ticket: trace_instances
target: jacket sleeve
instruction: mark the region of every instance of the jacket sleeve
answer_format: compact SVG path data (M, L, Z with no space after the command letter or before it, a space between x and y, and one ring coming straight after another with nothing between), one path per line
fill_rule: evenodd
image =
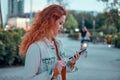
M38 45L36 44L31 44L33 45L29 45L31 46L29 47L26 55L25 64L23 76L23 80L47 80L45 78L47 77L44 77L48 75L48 72L46 71L39 73L38 72L41 66L41 62L40 64L41 60L40 62L41 58L40 60L41 56L40 58L41 51Z

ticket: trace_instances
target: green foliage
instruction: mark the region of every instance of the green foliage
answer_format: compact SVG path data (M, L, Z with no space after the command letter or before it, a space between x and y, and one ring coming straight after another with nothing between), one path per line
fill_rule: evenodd
M67 19L65 23L65 27L68 29L74 29L78 27L78 23L74 16L71 14L70 13L67 17Z
M109 26L109 30L111 34L113 34L117 32L117 30L115 26L114 25L110 25L112 26ZM98 31L101 31L105 34L109 34L107 33L108 29L106 25L103 26L98 29Z
M113 44L115 47L120 48L120 31L119 33L111 35L106 35L105 38L107 43L109 44Z
M114 47L120 48L120 32L115 35L113 35L113 40L112 43L116 46Z
M105 12L104 12L106 23L108 25L106 25L108 29L106 30L108 30L107 33L110 34L110 33L109 29L110 25L114 24L114 27L117 28L117 32L119 32L120 30L120 24L119 13L118 15L119 11L118 10L120 6L119 4L119 0L99 0L97 1L102 1L105 5L106 3Z
M82 22L84 21L82 21L84 17L85 24L89 30L90 29L94 26L92 25L93 17L92 12L76 12L78 11L74 12L76 11L71 11L71 12L75 17L76 21L77 20L79 28L81 27L83 23Z
M108 2L108 0L96 0L99 1Z
M99 33L97 32L92 32L91 38L92 42L96 37L99 37Z
M69 34L68 37L71 37L69 38L73 39L77 40L78 38L78 33L72 33L74 34Z
M17 30L13 30L3 31L4 30L0 31L0 65L3 66L7 66L23 64L24 62L24 58L20 57L18 53L19 51L19 45L21 41L21 38L25 32L23 31L25 30L19 29L15 29Z
M113 36L109 34L105 36L105 41L106 39L107 44L112 44Z
M3 27L1 23L0 26L0 30L4 28Z
M98 29L102 27L105 23L105 17L103 13L98 13L98 15L96 17L96 29Z
M1 25L0 26L0 32L4 30L3 29Z

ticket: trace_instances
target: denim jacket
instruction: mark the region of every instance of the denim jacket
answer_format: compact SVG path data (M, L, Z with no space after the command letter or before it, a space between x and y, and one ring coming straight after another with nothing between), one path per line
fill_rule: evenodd
M27 51L26 57L24 70L23 77L24 79L22 80L51 80L51 78L53 74L53 70L58 60L56 56L56 51L54 45L46 38L45 38L41 41L39 41L34 43L30 45ZM62 44L60 40L56 39L55 40L55 41L57 44L59 54L61 58L61 59L65 60L67 64L66 63L67 71L71 71L70 67L69 66L69 61L70 63L69 59L68 59L65 57L65 53L64 53ZM53 80L61 80L61 76L59 74L56 79Z

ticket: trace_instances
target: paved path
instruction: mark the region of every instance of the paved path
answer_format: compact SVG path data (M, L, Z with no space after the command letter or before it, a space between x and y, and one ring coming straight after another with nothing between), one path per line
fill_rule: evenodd
M78 66L78 71L72 73L68 73L67 76L67 80L120 80L120 49L106 47L108 46L104 44L95 44L89 43L88 52L88 57L86 58L83 56L81 56L81 57L76 64L77 68ZM79 41L70 39L65 37L58 37L63 41L65 49L67 53L67 56L72 56L78 49L79 51L80 45ZM1 68L0 71L0 80L4 80L1 78L1 75L8 75L8 76L12 74L19 74L18 72L24 69L22 68L24 67L17 67L15 68ZM11 79L3 79L5 80L9 80ZM16 80L18 79L13 79Z
M68 76L67 74L68 80L120 80L120 49L113 48L109 48L108 45L102 44L95 44L89 43L89 46L87 52L88 50L88 57L86 58L83 56L81 56L81 57L77 63L76 66L78 67L78 71L73 73L69 73ZM78 50L80 46L79 43L79 41L74 40L66 38L62 38L64 43L67 43L63 45L68 48L66 49L71 49L70 53L71 52L75 52L75 50Z

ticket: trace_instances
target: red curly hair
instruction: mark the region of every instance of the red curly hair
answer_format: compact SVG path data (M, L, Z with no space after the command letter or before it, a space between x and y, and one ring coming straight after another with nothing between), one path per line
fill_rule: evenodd
M25 56L28 48L31 44L37 41L39 41L43 39L45 37L49 38L50 36L50 38L56 35L54 32L56 25L55 26L55 21L57 20L62 16L67 14L65 9L61 6L59 5L54 4L52 5L51 5L47 7L41 11L38 12L35 17L34 21L30 30L30 31L25 34L22 41L20 45L19 52L20 55Z

